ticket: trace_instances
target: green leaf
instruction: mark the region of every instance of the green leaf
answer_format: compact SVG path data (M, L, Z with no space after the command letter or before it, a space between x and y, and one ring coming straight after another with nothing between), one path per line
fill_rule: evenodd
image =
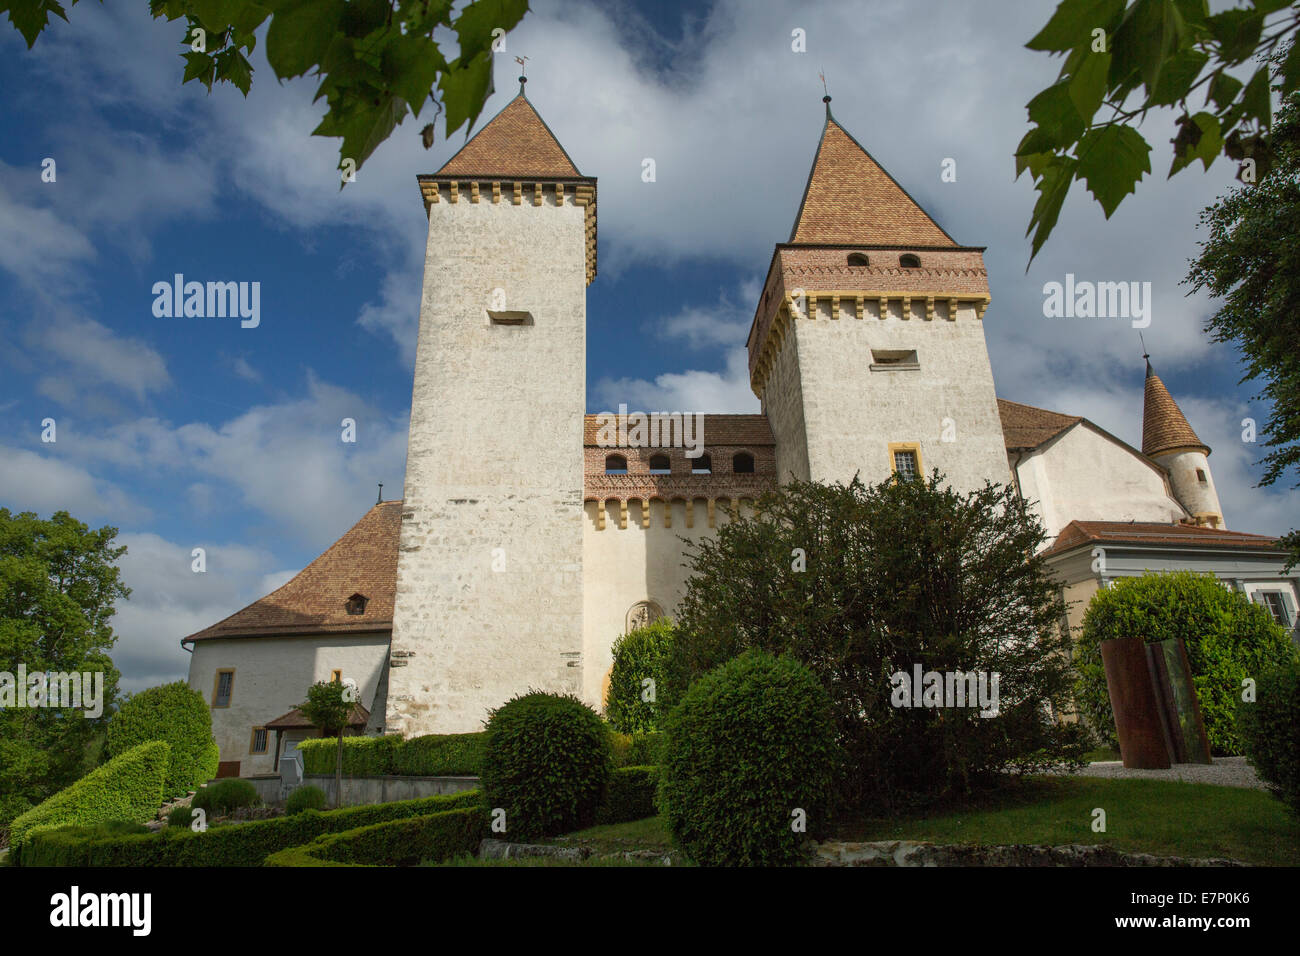
M1111 216L1125 196L1135 191L1136 185L1145 173L1150 172L1150 146L1134 128L1123 125L1111 125L1088 131L1080 141L1078 151L1078 178L1084 180L1089 190L1102 206L1107 219Z
M1045 27L1025 45L1030 49L1051 52L1066 52L1091 44L1094 30L1100 27L1108 32L1125 8L1125 0L1062 0Z
M343 34L355 39L365 37L387 24L392 8L388 0L351 0L344 9L338 25Z
M279 79L284 79L301 75L320 63L332 43L344 6L343 0L301 0L296 3L278 8L271 20L266 39L266 53L268 61Z
M186 66L183 77L182 84L197 79L211 91L215 66L214 58L208 54L191 51L180 55L186 60Z
M1300 42L1294 42L1281 68L1280 74L1283 95L1288 95L1300 87Z
M1078 140L1087 126L1075 106L1068 80L1062 80L1042 91L1026 105L1030 120L1043 130L1043 141L1041 145L1053 147L1066 147Z
M1220 44L1221 59L1229 65L1242 62L1252 55L1259 43L1264 23L1264 16L1256 11L1247 9L1231 9L1207 18L1206 24L1215 40Z
M340 147L340 160L353 159L358 170L365 161L403 119L407 109L405 101L399 96L388 96L377 105L358 103L346 110L332 108L314 131L313 135L341 137L343 141Z
M452 63L442 75L439 82L443 104L446 110L446 130L447 138L467 122L472 125L482 109L491 81L492 54L485 49L466 64L461 58Z
M1186 28L1173 0L1137 0L1127 11L1123 22L1114 36L1112 50L1117 76L1128 76L1135 72L1141 76L1149 95L1157 88L1161 74L1169 58L1181 48L1187 37Z
M1104 100L1107 88L1111 57L1110 53L1097 53L1089 52L1070 81L1069 86L1069 94L1078 115L1086 122L1092 118Z
M0 7L0 12L7 10L11 22L23 37L27 44L28 50L32 48L38 37L48 24L49 15L53 14L68 22L63 6L53 0L12 0Z
M1026 234L1033 233L1030 261L1035 257L1055 226L1068 191L1074 180L1078 162L1069 156L1057 156L1044 170L1036 185L1039 195L1031 216L1030 225Z
M217 65L216 78L230 82L247 97L250 88L252 76L252 67L248 60L237 49L231 48L216 56Z
M436 45L427 36L410 34L404 36L397 36L385 46L381 59L381 70L391 89L404 98L416 117L427 100L439 74L446 69L446 63Z
M463 62L470 62L483 51L490 51L494 30L499 29L508 32L518 23L529 9L527 0L477 0L464 9L454 24L460 47L459 59Z
M1242 100L1245 118L1255 118L1264 129L1271 125L1272 111L1269 68L1260 66L1247 84L1242 94Z
M1243 85L1241 81L1224 72L1218 72L1210 82L1207 97L1207 102L1212 101L1221 112L1230 107L1235 100Z
M1189 89L1209 60L1209 56L1199 50L1188 49L1179 52L1170 59L1163 70L1156 88L1146 102L1146 106L1172 105L1181 101L1187 96Z
M1218 118L1211 113L1202 111L1193 116L1180 118L1180 131L1178 137L1173 141L1175 146L1175 157L1168 175L1171 177L1197 159L1202 161L1204 169L1208 169L1218 156L1223 148L1223 136Z

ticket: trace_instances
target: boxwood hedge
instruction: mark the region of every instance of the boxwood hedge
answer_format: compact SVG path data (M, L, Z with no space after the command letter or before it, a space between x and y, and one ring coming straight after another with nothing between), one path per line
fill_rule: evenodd
M341 832L322 835L306 845L291 847L270 855L264 865L286 867L313 866L392 866L409 865L426 859L440 861L456 855L475 852L481 840L488 834L490 817L485 807L475 806L375 824Z
M631 766L614 769L609 778L605 798L597 812L595 823L600 824L609 824L633 821L656 815L656 791L658 783L658 768L654 766Z
M15 859L24 854L26 842L45 828L74 825L83 827L109 821L141 822L152 818L162 804L164 785L169 764L169 745L159 740L131 748L14 820L10 826L10 841Z
M165 797L181 795L213 778L218 770L219 750L213 738L210 710L202 695L182 680L141 691L127 700L108 722L107 737L108 755L115 757L140 744L161 740L170 746L170 758L165 785Z
M351 776L411 775L420 776L475 776L480 773L486 738L486 733L475 733L421 736L405 740L396 735L377 737L344 737L343 774ZM303 756L304 772L310 774L334 774L336 763L337 739L306 740L298 745Z
M295 815L239 824L215 826L202 833L168 827L159 833L139 836L85 838L83 834L64 829L49 829L33 834L17 863L24 866L258 866L277 851L305 844L324 834L341 832L379 823L480 805L482 797L477 790L458 794L321 812L309 810Z

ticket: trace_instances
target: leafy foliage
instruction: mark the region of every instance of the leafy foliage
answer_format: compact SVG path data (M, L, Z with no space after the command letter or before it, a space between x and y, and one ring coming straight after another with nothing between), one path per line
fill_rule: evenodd
M42 829L72 825L87 826L103 822L122 820L137 822L153 818L162 801L162 793L169 757L167 744L159 741L143 744L120 755L13 821L10 826L10 844L19 852L30 835Z
M1236 161L1249 160L1254 179L1265 177L1275 160L1268 58L1284 48L1300 23L1300 8L1286 0L1246 0L1245 6L1211 15L1208 0L1062 0L1050 20L1026 46L1065 58L1057 81L1026 104L1032 127L1016 149L1017 176L1028 169L1039 193L1026 234L1033 233L1031 261L1051 233L1073 181L1082 179L1108 218L1150 169L1150 146L1137 128L1152 109L1176 109L1179 132L1175 139L1169 177L1199 160L1206 169L1222 154ZM1287 94L1300 88L1300 56L1293 46L1279 65L1278 80ZM1244 83L1233 74L1254 57L1262 62ZM1205 101L1199 109L1188 101L1201 90Z
M168 812L167 817L167 826L172 827L186 829L190 828L193 824L194 818L194 808L191 806L177 806Z
M1293 812L1300 816L1300 663L1293 659L1264 673L1257 680L1256 701L1240 703L1238 730L1243 749L1259 775L1269 786L1271 792L1290 807Z
M238 809L259 805L261 801L255 787L248 781L238 778L225 778L199 789L190 804L194 808L203 809L210 817L225 814Z
M475 121L492 90L492 41L515 27L529 9L527 0L474 0L453 14L453 0L148 0L154 18L185 21L182 83L200 81L210 92L214 83L229 82L247 97L255 68L248 58L256 46L256 32L265 25L265 58L280 81L309 74L319 78L315 100L325 99L328 109L313 135L341 138L339 169L356 171L409 113L417 119L428 100L444 115L446 136ZM32 48L53 15L67 21L66 9L54 0L0 0L0 7ZM433 35L440 29L455 32L460 54L449 62ZM427 149L433 126L429 123L424 134Z
M533 691L514 698L490 712L487 728L488 737L481 780L488 807L505 809L507 832L512 839L556 835L592 825L611 770L611 754L607 728L595 712L575 697Z
M16 675L22 664L29 675L44 672L103 673L104 717L90 718L82 712L50 708L0 707L0 826L77 780L95 767L104 724L116 698L119 674L108 654L117 640L110 625L116 601L130 596L130 590L121 583L117 561L127 549L114 545L115 527L92 530L61 510L45 521L31 512L15 513L0 507L0 670Z
M1094 595L1084 616L1076 650L1078 706L1097 733L1114 746L1114 722L1099 645L1109 639L1140 637L1152 644L1176 637L1183 638L1209 742L1214 754L1234 754L1240 751L1235 726L1237 702L1245 677L1257 678L1267 668L1290 659L1295 652L1287 636L1264 608L1251 603L1243 594L1224 588L1214 576L1183 571L1117 579Z
M1261 397L1270 401L1273 410L1258 432L1264 446L1271 449L1260 462L1264 467L1263 486L1279 481L1289 469L1300 481L1300 356L1295 347L1300 315L1300 96L1292 95L1278 111L1271 142L1275 160L1273 172L1258 182L1238 187L1202 213L1199 224L1210 232L1185 281L1195 292L1204 289L1223 303L1209 320L1206 329L1216 341L1237 345L1246 363L1245 381L1259 380L1265 383ZM1300 538L1290 538L1293 563L1300 561Z
M110 720L108 730L108 751L110 756L116 756L142 743L161 739L170 745L170 760L164 796L175 796L196 788L214 777L218 768L219 754L212 736L211 713L202 695L182 680L146 690L129 698Z
M613 765L617 768L658 764L662 747L662 734L657 732L640 734L625 734L613 731L610 736L613 758Z
M595 822L600 825L633 821L656 815L656 793L658 785L658 767L649 765L620 767L611 772L605 797L598 810Z
M313 785L307 785L296 788L289 796L286 802L285 811L287 815L293 815L309 810L321 810L325 807L326 795L322 789Z
M659 716L668 708L659 699L659 689L663 682L664 668L669 658L674 632L671 622L662 618L645 627L634 630L616 639L612 648L613 663L606 706L606 718L616 730L628 734L652 732L657 729Z
M483 806L472 806L421 816L378 823L338 833L322 835L306 845L289 848L268 856L264 865L273 867L298 866L390 866L409 865L424 860L438 861L475 851L483 838L488 835L489 815Z
M757 515L732 521L694 548L687 592L679 608L678 635L668 673L671 700L703 673L751 647L792 656L810 668L829 693L846 762L836 793L845 804L894 809L1000 782L1007 768L1027 772L1061 761L1081 761L1085 748L1080 729L1053 719L1067 704L1072 681L1058 585L1036 550L1045 537L1040 521L1013 489L989 484L965 494L950 489L936 472L928 479L864 486L857 478L847 486L794 482L759 499ZM926 671L1000 674L998 716L980 717L975 709L894 707L891 703L891 675L911 672L917 663Z
M679 847L698 865L789 865L799 861L803 841L823 834L832 804L832 785L839 761L831 699L813 672L789 657L777 658L761 650L750 650L696 681L664 722L664 746L660 798L667 825Z
M410 775L427 776L475 776L480 773L487 736L484 732L474 733L420 736L404 740L399 735L345 737L343 741L343 773L352 776ZM303 757L305 774L322 774L334 772L336 760L336 743L330 740L307 740L299 743L298 748Z
M483 797L479 791L320 812L311 809L295 815L228 826L215 826L203 832L167 828L158 834L131 836L84 835L64 829L43 830L33 833L18 863L25 866L74 866L115 867L130 866L207 867L261 866L271 853L309 843L321 834L342 832L382 822L436 814L448 810L480 806Z

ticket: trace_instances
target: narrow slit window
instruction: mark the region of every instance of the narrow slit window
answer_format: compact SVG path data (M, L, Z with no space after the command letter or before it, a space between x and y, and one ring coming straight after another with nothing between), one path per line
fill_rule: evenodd
M266 727L255 727L252 731L252 735L250 743L250 754L263 754L267 753L268 747L268 733Z
M235 671L231 669L222 669L217 672L214 687L213 701L212 706L218 708L229 707L233 693L233 682Z

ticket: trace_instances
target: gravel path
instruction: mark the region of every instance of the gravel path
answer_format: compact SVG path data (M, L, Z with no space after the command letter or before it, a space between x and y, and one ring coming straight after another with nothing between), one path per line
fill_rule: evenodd
M1092 762L1078 773L1087 776L1126 779L1145 779L1166 780L1245 788L1266 789L1245 757L1214 758L1211 765L1191 764L1174 764L1169 770L1149 770L1125 769L1120 761Z

